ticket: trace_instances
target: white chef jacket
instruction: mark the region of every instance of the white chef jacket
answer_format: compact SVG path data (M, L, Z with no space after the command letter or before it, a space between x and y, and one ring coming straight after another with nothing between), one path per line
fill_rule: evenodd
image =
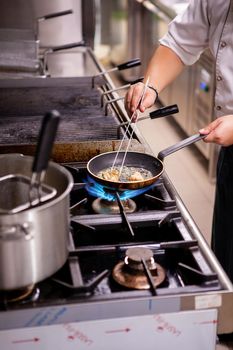
M216 117L228 114L233 114L233 0L190 0L186 10L182 13L176 16L174 20L169 25L168 32L160 41L161 44L170 48L177 54L185 65L190 65L196 62L199 58L202 52L208 47L216 60L216 81L215 104L215 111Z

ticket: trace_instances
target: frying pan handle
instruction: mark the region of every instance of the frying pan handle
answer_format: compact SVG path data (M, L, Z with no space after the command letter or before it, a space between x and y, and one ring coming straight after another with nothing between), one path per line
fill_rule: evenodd
M178 108L177 104L173 104L175 105L166 106L158 109L150 113L149 115L151 119L154 119L171 115L175 114L179 112L179 108Z
M117 70L122 70L131 68L136 66L141 65L141 63L140 59L136 58L137 59L133 59L124 63L120 64L116 66L119 69Z
M167 156L179 150L196 142L206 137L208 135L195 134L169 147L159 152L158 157L161 161Z
M47 113L46 113L43 119L39 135L38 144L37 142L36 152L32 168L32 172L35 173L39 173L46 169L47 167L51 152L52 148L55 138L60 118L60 115L58 111L54 110L51 111Z

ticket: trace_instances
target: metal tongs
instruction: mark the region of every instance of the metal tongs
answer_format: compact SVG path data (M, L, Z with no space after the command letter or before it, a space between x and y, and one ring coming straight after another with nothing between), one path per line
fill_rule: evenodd
M123 142L126 136L130 126L133 124L129 139L125 152L121 165L119 173L119 180L121 175L125 161L127 154L128 150L130 146L133 134L135 130L136 125L136 121L138 117L138 109L142 102L143 102L145 95L147 89L149 84L149 77L148 77L140 96L138 103L135 110L131 116L124 134L122 139L115 157L111 168L111 172L113 170L120 152L123 144Z

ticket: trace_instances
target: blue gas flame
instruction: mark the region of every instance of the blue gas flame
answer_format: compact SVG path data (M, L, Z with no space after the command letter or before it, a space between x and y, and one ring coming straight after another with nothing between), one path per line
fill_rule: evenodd
M103 185L97 182L93 179L88 176L86 180L84 180L85 184L85 188L90 195L98 198L102 198L109 201L115 201L117 197L116 196L116 191L109 189ZM146 192L155 186L155 184L153 184L146 187L138 189L128 190L123 190L125 191L119 190L117 191L120 199L123 200L129 199L142 194Z

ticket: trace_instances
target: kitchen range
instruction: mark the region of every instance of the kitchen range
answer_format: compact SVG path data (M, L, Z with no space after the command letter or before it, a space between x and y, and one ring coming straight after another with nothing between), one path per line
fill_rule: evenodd
M52 158L71 174L74 184L70 193L69 228L67 235L68 255L64 265L49 277L20 287L15 289L7 289L1 279L0 308L0 338L3 349L32 349L34 345L38 350L53 345L58 349L85 349L91 347L95 349L117 349L122 345L137 349L145 348L152 349L156 346L160 349L170 348L171 341L175 348L186 349L215 349L216 333L233 333L233 287L195 224L165 172L149 186L137 189L116 190L110 189L93 178L87 169L88 162L100 153L117 151L129 121L121 100L108 73L99 75L103 70L90 48L80 48L76 51L77 59L82 65L82 76L71 78L58 78L2 79L0 86L1 135L0 140L0 152L5 154L18 153L33 156L39 125L43 116L47 111L55 109L60 112L61 118ZM123 146L126 150L131 132L134 132L129 151L153 155L140 133L130 125ZM13 240L16 248L20 248L23 240L33 240L33 234L29 237L16 237L3 229L1 221L0 247L2 251L9 240ZM0 269L7 268L0 254ZM55 227L60 224L59 217L54 217ZM16 214L12 214L12 226L16 221ZM46 238L47 232L39 232ZM57 253L51 249L50 255ZM42 263L47 264L45 257ZM20 274L25 274L21 268ZM35 264L32 258L31 265Z

